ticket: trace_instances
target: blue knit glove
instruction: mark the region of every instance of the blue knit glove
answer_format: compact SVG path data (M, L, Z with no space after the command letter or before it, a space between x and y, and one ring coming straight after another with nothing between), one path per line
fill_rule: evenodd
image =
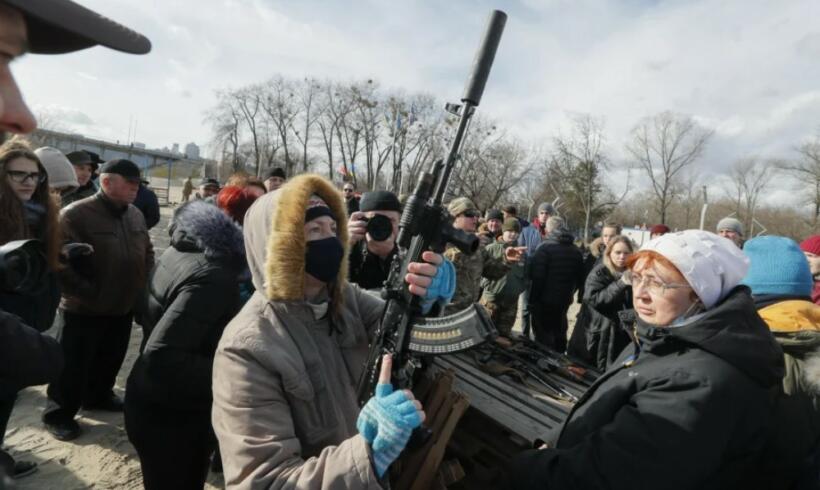
M421 303L422 314L428 314L434 305L438 303L443 306L450 302L455 292L456 284L456 274L454 266L448 259L444 259L441 265L438 266L437 271Z
M377 384L375 392L375 396L369 400L360 412L357 422L357 427L360 433L367 442L371 444L374 465L377 475L381 478L389 466L399 455L406 445L413 430L421 424L421 418L418 411L412 401L408 399L403 390L394 392L391 384Z

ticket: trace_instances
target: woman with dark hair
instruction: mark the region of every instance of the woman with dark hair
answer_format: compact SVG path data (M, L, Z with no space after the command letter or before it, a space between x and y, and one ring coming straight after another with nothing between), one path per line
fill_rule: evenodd
M589 361L603 371L630 342L629 335L620 325L619 312L632 308L631 286L622 278L628 257L634 252L633 244L627 237L619 235L610 240L602 256L602 261L594 267L588 276L584 287L583 306L586 310L585 323L576 324L577 329L585 334L587 352L591 355Z
M25 324L42 332L50 328L54 320L60 296L56 273L59 269L60 237L58 222L59 206L50 193L48 175L39 158L24 140L12 139L0 146L0 246L14 240L37 239L43 242L47 260L48 270L39 288L25 294L0 291L0 310L13 314L21 318ZM3 439L16 397L15 392L0 392L0 445ZM36 463L19 461L14 464L14 476L21 477L36 470Z

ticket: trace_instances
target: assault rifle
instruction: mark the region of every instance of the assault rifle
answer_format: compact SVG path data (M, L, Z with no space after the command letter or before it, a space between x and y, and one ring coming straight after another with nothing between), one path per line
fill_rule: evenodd
M453 169L457 160L468 124L480 101L506 21L506 14L496 10L491 13L483 39L474 61L473 68L461 99L462 104L447 104L446 110L460 119L446 159L435 162L430 171L422 173L414 190L406 202L399 225L397 240L398 252L393 261L382 294L387 301L382 317L372 340L365 368L358 382L357 392L359 404L363 406L374 393L383 354L392 354L393 358L391 381L397 389L411 388L415 371L421 367L421 355L432 355L458 352L478 345L495 335L495 330L486 311L478 304L455 314L438 318L422 317L420 298L411 294L404 279L410 262L422 262L422 254L428 249L441 254L449 242L465 253L474 253L478 247L478 237L452 227L453 219L442 204Z

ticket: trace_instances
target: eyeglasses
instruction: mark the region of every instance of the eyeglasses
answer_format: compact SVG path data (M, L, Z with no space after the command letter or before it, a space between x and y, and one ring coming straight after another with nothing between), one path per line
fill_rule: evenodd
M21 184L25 183L27 181L31 181L37 184L43 183L46 179L47 175L45 173L35 172L29 172L14 170L8 170L6 173L12 181Z
M692 288L687 284L669 283L665 283L657 279L648 276L644 276L630 270L624 272L624 280L633 287L633 289L639 286L644 287L652 296L664 296L667 290L671 289Z
M480 216L480 215L477 211L472 210L464 211L461 215L467 218L476 218Z

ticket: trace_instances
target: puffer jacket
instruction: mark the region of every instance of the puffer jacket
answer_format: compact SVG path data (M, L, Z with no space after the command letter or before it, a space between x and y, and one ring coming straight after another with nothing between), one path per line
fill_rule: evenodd
M499 279L493 280L485 278L481 278L482 296L489 301L498 301L508 304L516 302L519 296L527 286L526 267L526 257L516 263L509 264L509 269L507 273ZM497 241L486 247L487 254L501 262L505 261L505 249L511 246L517 246L517 243L505 243L502 241Z
M785 374L773 415L771 433L767 453L762 462L765 485L759 488L779 489L802 488L816 488L820 461L820 307L805 299L786 299L770 297L754 297L760 316L767 324L784 352ZM805 484L805 479L813 479L814 487Z
M632 309L632 292L631 287L622 281L611 272L605 263L599 263L592 271L587 278L582 306L585 310L585 314L578 316L584 321L576 322L575 328L584 333L586 341L586 351L590 353L589 361L602 370L610 365L630 342L630 337L620 324L619 312Z
M245 266L244 244L241 229L219 209L200 201L192 201L177 209L169 229L172 240L152 271L148 289L148 308L143 322L144 346L128 378L127 397L137 397L139 402L168 407L175 410L198 409L209 410L211 405L211 386L213 357L223 330L239 309L239 277Z
M757 465L764 449L774 394L783 378L783 353L766 325L758 316L747 287L741 286L731 291L725 299L711 309L674 328L653 326L636 320L633 326L640 346L626 349L613 366L587 391L573 408L556 438L550 439L550 449L528 451L516 457L510 468L509 489L639 489L662 488L669 490L698 489L751 489L759 477Z
M303 174L281 188L258 199L246 214L244 229L247 257L256 291L240 312L227 326L219 343L214 362L212 422L222 454L225 482L227 489L297 488L302 489L377 489L382 487L372 467L369 444L357 433L355 425L359 410L355 394L355 386L367 355L369 333L377 325L384 305L382 301L347 283L347 261L342 261L337 280L330 286L328 302L317 305L305 301L303 285L305 248L303 225L306 203L314 192L327 202L337 220L337 233L347 249L347 214L343 199L334 187L318 176Z
M96 316L115 316L124 315L132 311L147 281L147 277L154 264L154 253L143 215L132 205L119 207L111 202L102 191L91 197L75 202L61 211L60 224L65 242L89 243L94 249L90 262L90 270L82 271L67 267L61 271L62 300L60 307L73 313Z

